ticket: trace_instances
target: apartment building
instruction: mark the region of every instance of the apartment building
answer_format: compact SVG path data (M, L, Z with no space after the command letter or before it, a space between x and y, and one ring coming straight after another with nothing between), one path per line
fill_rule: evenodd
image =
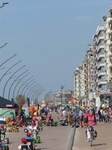
M106 57L105 61L106 63L106 67L107 81L108 82L112 80L112 4L110 7L107 15L103 17L105 24L105 30L104 28L105 36L105 47Z
M97 95L98 91L98 80L97 76L98 72L97 67L98 66L97 59L97 34L96 32L93 38L93 57L94 55L93 60L93 81L94 83L93 90Z
M84 64L82 63L76 70L74 73L74 97L78 98L84 96L85 95L84 86L84 66L83 68Z
M105 56L106 52L105 54L105 45L104 41L105 39L104 30L104 26L103 24L99 24L97 28L96 33L95 33L93 41L94 45L93 48L94 46L94 70L93 72L94 76L93 80L94 78L94 92L101 94L104 94L106 91L106 86L107 84L106 79L106 75L105 68L106 70Z
M89 46L89 50L87 51L85 59L86 61L86 81L85 79L86 87L86 93L88 97L89 93L91 93L93 90L93 45L91 44L87 45Z
M74 73L74 80L73 78L74 82L74 97L76 97L76 99L79 95L79 70L78 67Z

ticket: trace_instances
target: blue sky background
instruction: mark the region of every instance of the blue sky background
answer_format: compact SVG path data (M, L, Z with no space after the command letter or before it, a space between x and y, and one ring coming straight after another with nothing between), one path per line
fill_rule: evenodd
M73 73L78 65L83 61L85 55L88 48L87 45L92 42L92 37L96 30L98 24L103 22L103 16L106 15L111 4L111 0L32 0L7 0L9 3L9 5L5 5L0 11L0 46L6 42L10 43L2 49L0 49L0 53L1 57L0 62L1 63L8 58L14 54L18 54L16 57L3 66L7 68L0 71L1 76L8 68L19 60L23 60L18 66L11 70L13 72L23 65L25 64L27 69L29 69L31 73L30 73L29 77L33 75L34 77L46 90L42 95L40 99L48 92L51 90L54 92L60 89L61 84L64 84L66 90L69 89L73 90ZM4 85L10 75L6 75L2 81L0 87L1 97ZM11 79L6 88L5 97L7 98L9 88L11 84L14 79ZM0 0L0 5L6 1L4 0ZM18 75L26 70L24 68ZM14 85L11 91L13 91Z

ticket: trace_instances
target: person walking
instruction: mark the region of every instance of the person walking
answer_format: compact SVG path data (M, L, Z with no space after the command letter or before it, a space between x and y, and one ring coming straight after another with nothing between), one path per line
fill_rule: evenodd
M81 108L79 112L80 122L80 127L83 127L83 119L84 113L82 109Z
M93 126L94 127L95 126L95 117L92 110L90 110L89 115L87 116L87 142L89 142L90 141L90 131L89 131L90 126ZM94 132L94 136L95 136L95 132ZM95 130L94 130L95 131Z
M102 122L102 117L101 112L101 108L99 106L98 114L99 118L99 122Z
M84 114L84 126L87 127L87 121L86 123L88 115L88 110L87 108Z

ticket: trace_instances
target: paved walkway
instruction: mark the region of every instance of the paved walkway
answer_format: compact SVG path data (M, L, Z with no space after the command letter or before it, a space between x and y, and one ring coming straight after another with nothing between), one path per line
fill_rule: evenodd
M72 129L70 125L66 126L62 126L58 125L57 127L45 126L43 126L43 131L39 132L39 133L41 140L42 143L38 144L38 148L41 148L41 150L67 150L67 148L68 144ZM10 146L10 150L16 150L19 145L20 145L21 141L20 142L21 137L24 137L25 135L24 131L24 127L22 127L21 129L20 127L20 132L16 133L6 133L6 137L9 137L10 141L9 148ZM53 118L56 119L57 119L57 116L61 116L60 115L53 112Z
M98 134L98 137L93 141L93 145L91 148L90 143L91 142L87 143L87 141L85 133L86 128L77 128L76 131L74 139L73 147L72 150L111 150L112 148L112 122L111 124L107 124L99 123L98 124L95 128Z

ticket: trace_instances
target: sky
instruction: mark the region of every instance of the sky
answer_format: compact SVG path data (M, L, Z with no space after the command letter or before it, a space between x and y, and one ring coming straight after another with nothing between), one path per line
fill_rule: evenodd
M20 60L23 60L17 65L10 70L12 74L24 65L27 65L17 73L15 78L23 72L29 68L30 75L24 78L23 82L32 76L34 77L37 83L39 83L46 89L39 98L41 100L48 92L52 90L54 92L60 90L61 85L65 85L64 90L73 90L73 74L76 68L83 62L85 54L88 49L88 44L92 43L92 37L96 30L99 23L104 23L103 18L108 12L108 10L111 4L111 0L32 0L0 0L0 7L3 2L9 2L9 4L0 9L0 46L7 42L8 43L4 48L0 49L0 57L1 55L0 64L1 64L10 57L17 53L17 56L16 56L1 67L5 67L6 68L0 71L0 76L2 76L6 70L16 63ZM3 96L3 90L5 85L11 74L7 74L3 79L0 86L0 95ZM8 98L9 89L14 79L12 78L6 86L5 91L5 98ZM16 81L11 89L10 97L12 97L13 90L16 83ZM19 84L16 90L17 91L21 84Z

